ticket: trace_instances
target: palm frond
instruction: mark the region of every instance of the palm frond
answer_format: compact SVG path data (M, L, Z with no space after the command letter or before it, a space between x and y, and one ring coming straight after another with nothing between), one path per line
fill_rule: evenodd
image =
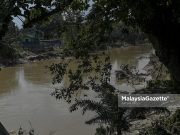
M101 102L94 101L90 100L77 100L76 103L73 104L70 108L70 112L72 112L78 109L78 107L82 108L82 112L83 114L88 110L92 111L96 111L105 110L105 108L101 103Z
M94 116L96 117L92 118L91 119L86 121L85 123L90 125L93 124L98 123L102 123L101 117L99 116Z

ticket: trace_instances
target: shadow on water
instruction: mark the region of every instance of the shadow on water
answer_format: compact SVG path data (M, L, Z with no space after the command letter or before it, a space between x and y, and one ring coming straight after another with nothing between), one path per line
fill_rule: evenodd
M5 126L8 127L8 130L14 130L18 129L20 125L28 128L28 122L30 119L33 125L37 130L39 134L48 135L50 131L55 131L57 135L61 134L66 135L72 135L76 134L81 135L92 135L95 130L95 126L89 126L84 124L85 120L89 119L91 116L91 114L83 116L81 114L79 111L73 113L69 113L69 105L62 101L57 101L52 97L50 95L51 91L53 88L51 84L51 76L45 66L49 65L54 62L58 62L58 60L47 60L43 61L39 61L22 65L15 67L5 68L0 71L0 119ZM149 54L152 50L151 47L142 46L138 47L114 48L109 51L111 59L111 62L113 66L113 70L117 70L121 64L127 64L134 65L142 67L144 62L139 60L135 58ZM113 84L118 85L114 79ZM67 83L66 78L63 83ZM72 68L76 66L73 64Z

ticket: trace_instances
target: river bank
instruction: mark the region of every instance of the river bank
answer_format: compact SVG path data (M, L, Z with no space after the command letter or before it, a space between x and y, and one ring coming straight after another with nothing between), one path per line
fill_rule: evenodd
M23 64L34 61L46 60L48 59L57 58L61 56L61 54L60 50L47 50L49 51L39 52L34 52L26 51L22 52L20 57L16 58L10 58L12 59L5 58L1 58L0 56L0 68L9 67L21 64Z
M46 50L33 51L25 49L19 47L15 47L19 49L15 49L17 52L18 50L18 55L14 57L9 58L5 58L0 56L0 68L7 67L15 66L16 65L23 64L34 61L39 60L44 60L53 58L57 58L62 56L62 48L50 48ZM117 43L120 45L113 45L108 47L108 46L104 48L94 50L92 53L90 50L90 53L91 55L96 54L103 51L108 51L109 49L118 48L129 49L127 48L136 47L147 46L151 46L151 44L149 43L140 44L132 45L134 44L129 44L125 43L123 44ZM65 55L68 57L71 57L71 53L73 53L73 50L68 49L67 55L65 51L64 54Z

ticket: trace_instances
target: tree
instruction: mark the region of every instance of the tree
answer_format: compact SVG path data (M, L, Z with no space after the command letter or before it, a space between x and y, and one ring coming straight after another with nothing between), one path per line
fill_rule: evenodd
M90 25L99 29L102 28L102 30L96 31L102 34L105 30L109 29L112 22L117 22L121 21L129 25L138 26L143 32L147 33L156 51L157 56L158 56L163 64L168 68L171 73L172 77L178 85L180 81L180 61L179 52L177 48L179 41L179 37L180 25L179 21L180 15L180 2L177 0L140 0L136 1L130 0L110 0L112 1L104 0L86 0L82 1L78 0L35 0L31 1L25 0L13 0L9 2L5 0L3 0L0 5L1 6L1 10L0 14L1 18L0 22L1 26L0 31L0 39L5 33L7 28L7 24L12 20L12 16L22 16L26 18L24 26L30 26L37 21L41 21L46 18L58 12L62 12L69 7L75 10L80 10L82 11L87 10L91 2L92 6L87 17L87 19ZM20 12L22 8L25 12ZM99 36L96 32L96 36Z
M44 20L47 20L47 18L57 13L63 13L69 7L77 8L83 10L88 8L87 6L87 2L89 1L71 0L12 0L8 1L6 0L2 0L0 4L0 17L1 15L0 24L0 40L4 36L8 29L8 24L12 21L13 17L18 17L22 22L23 20L19 17L21 17L25 18L24 25L24 27L29 27L33 25L34 23L41 22Z
M174 80L178 83L179 83L180 77L180 73L179 71L180 67L179 62L180 64L180 58L178 55L178 48L177 50L179 36L180 24L178 20L179 20L180 14L179 10L180 2L175 0L156 0L151 1L147 0L141 1L136 1L130 0L124 1L120 0L116 1L109 1L104 0L100 1L94 1L94 7L91 13L99 11L99 13L94 15L98 15L100 14L102 16L97 16L102 18L104 13L108 20L116 21L116 22L121 20L130 25L136 25L141 28L141 30L148 34L149 37L152 42L155 49L157 55L160 59L170 71Z
M83 114L87 111L94 111L96 114L96 116L87 121L86 120L86 124L92 124L96 123L103 124L107 124L111 130L111 132L116 131L118 135L122 135L122 131L126 131L128 130L130 125L128 117L127 118L126 113L128 113L127 109L123 108L119 109L118 106L118 99L114 92L115 89L109 85L108 84L104 84L98 88L100 93L99 95L101 98L101 100L99 101L87 100L89 99L77 100L70 108L70 110L71 112L75 110L79 107L83 108L82 109Z
M157 120L154 122L152 122L151 126L145 128L141 130L140 135L178 135L180 132L180 111L178 108L175 113L166 118L163 117L158 120Z
M56 14L51 17L49 17L49 20L42 23L39 23L35 24L37 30L38 30L42 31L44 35L44 39L57 39L61 37L61 33L63 32L65 28L64 27L65 22L64 21L62 15L57 13L58 14Z
M111 69L111 65L109 62L109 57L104 58L100 59L95 54L94 56L90 56L76 62L77 70L73 71L68 67L74 59L67 61L65 60L58 64L54 64L50 66L51 73L53 74L53 83L57 84L55 91L51 94L57 99L63 99L69 103L71 103L70 111L73 112L80 108L82 109L82 114L84 114L88 111L92 111L95 112L95 116L90 119L91 120L86 121L86 124L100 124L106 127L101 127L97 129L97 135L105 132L107 135L117 133L118 135L122 135L123 132L127 132L131 126L131 122L138 119L145 119L147 113L151 114L152 112L156 113L169 112L166 108L122 108L118 107L118 93L128 93L120 91L111 85L110 81ZM66 74L70 84L62 86L58 87L58 86L62 81L65 74ZM86 94L77 94L82 92L83 93L88 91L86 90L91 90L92 93L96 92L95 96L90 95ZM131 71L125 67L125 72L131 72ZM130 73L133 77L132 78L137 80L138 76L135 79L134 74ZM86 78L84 81L84 75L87 75ZM76 97L76 93L78 96Z
M20 55L17 48L19 48L15 45L17 45L17 38L19 33L19 29L15 26L14 22L10 22L10 24L8 26L8 30L0 43L0 57L9 59L13 60L19 57Z
M13 0L9 1L5 0L2 0L0 4L0 17L1 15L0 24L0 40L4 36L8 29L8 24L12 21L13 17L22 17L26 19L24 23L24 27L31 26L36 22L39 22L43 20L48 18L50 16L62 11L74 1L72 0L49 0Z

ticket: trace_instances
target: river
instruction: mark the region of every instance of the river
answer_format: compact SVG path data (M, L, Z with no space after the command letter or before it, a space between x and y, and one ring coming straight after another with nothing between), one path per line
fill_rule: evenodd
M0 72L0 120L9 131L13 130L17 131L21 125L24 129L30 129L29 121L31 121L32 125L35 129L38 135L49 135L50 133L54 133L54 135L93 135L95 131L96 126L84 125L84 121L91 117L91 112L82 117L80 110L72 113L69 112L69 105L61 100L57 100L49 94L53 91L53 86L51 82L51 76L48 70L45 66L49 65L54 62L56 62L59 60L45 60L43 61L39 61L2 69ZM138 59L138 57L145 56L149 55L152 51L152 48L149 46L136 46L134 47L114 48L109 50L108 52L110 55L112 67L113 70L117 70L121 64L126 64L135 65L140 71L148 63L148 59ZM124 84L120 84L112 77L111 83L120 89L132 89Z

